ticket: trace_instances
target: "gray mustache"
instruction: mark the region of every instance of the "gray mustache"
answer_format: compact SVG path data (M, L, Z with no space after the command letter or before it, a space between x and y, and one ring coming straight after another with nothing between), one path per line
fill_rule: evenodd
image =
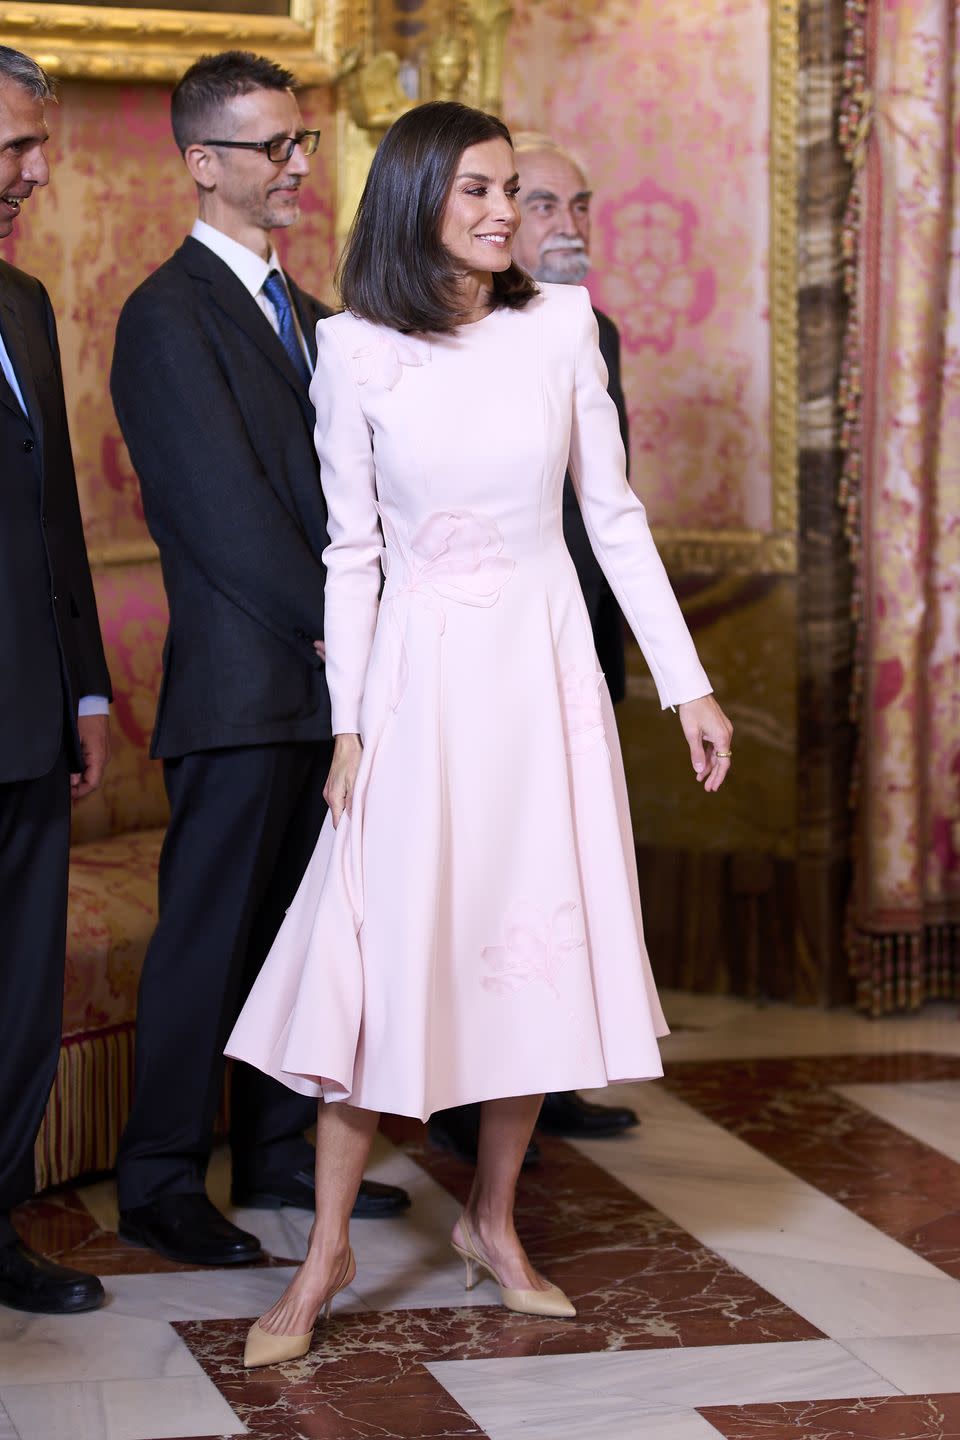
M586 247L583 241L577 238L570 238L561 236L552 237L543 247L543 252L565 250L586 253Z

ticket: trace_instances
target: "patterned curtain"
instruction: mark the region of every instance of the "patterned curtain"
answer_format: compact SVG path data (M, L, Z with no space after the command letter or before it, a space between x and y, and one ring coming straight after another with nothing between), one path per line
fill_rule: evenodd
M858 578L856 606L859 629L859 762L854 797L856 816L855 886L850 915L850 948L860 1006L875 1014L917 1007L929 998L960 997L960 177L960 74L957 0L848 0L847 102L842 132L856 174L845 238L852 282L850 340L844 378L848 447L844 495Z

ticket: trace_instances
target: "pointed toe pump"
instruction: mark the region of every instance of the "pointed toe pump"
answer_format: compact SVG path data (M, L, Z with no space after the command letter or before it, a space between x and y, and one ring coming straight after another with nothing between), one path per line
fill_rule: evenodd
M484 1271L499 1286L503 1306L514 1312L535 1316L557 1318L574 1318L577 1312L573 1304L557 1286L552 1284L544 1289L515 1289L504 1286L489 1262L479 1254L462 1214L458 1225L465 1240L464 1246L451 1241L453 1250L465 1261L466 1273L465 1288L470 1291L478 1283L480 1276L476 1274L477 1270Z
M314 1328L303 1334L275 1334L262 1329L259 1319L251 1326L246 1339L243 1365L247 1369L275 1365L301 1358L310 1350L314 1332ZM326 1298L321 1306L318 1318L328 1319L333 1301L339 1293L351 1283L356 1273L356 1262L351 1248L348 1255L344 1270L339 1281Z

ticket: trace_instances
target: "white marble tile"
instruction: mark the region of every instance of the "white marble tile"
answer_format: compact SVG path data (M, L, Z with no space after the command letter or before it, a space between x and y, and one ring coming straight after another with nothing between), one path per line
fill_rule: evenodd
M292 1208L273 1210L259 1210L243 1208L224 1207L223 1212L235 1225L256 1235L267 1254L284 1260L301 1261L306 1253L310 1227L313 1218L312 1213Z
M940 1270L709 1119L656 1083L623 1088L642 1116L642 1127L629 1142L614 1145L606 1141L576 1142L580 1150L708 1246L724 1255L731 1250L845 1266L850 1265L932 1278L943 1277Z
M812 1187L771 1182L768 1186L748 1186L716 1177L685 1181L681 1188L669 1179L640 1180L645 1198L710 1248L725 1256L734 1251L842 1267L861 1266L874 1270L933 1279L942 1277L942 1271Z
M960 1054L960 1030L957 1005L940 1003L928 1005L919 1014L874 1020L848 1010L803 1010L780 1004L759 1006L751 1002L724 997L680 995L667 991L663 998L668 1020L698 1028L681 1030L662 1041L662 1052L667 1063L671 1060L777 1057L853 1053L906 1053L924 1051L946 1054Z
M918 1082L902 1084L860 1084L835 1087L836 1092L916 1139L936 1149L960 1164L960 1080L941 1080L932 1082Z
M481 1283L472 1291L464 1290L462 1262L448 1263L444 1257L435 1267L413 1264L394 1267L376 1266L360 1268L353 1288L365 1305L374 1310L415 1309L431 1307L478 1307L499 1305L499 1292L493 1283Z
M730 1183L742 1187L801 1184L779 1165L669 1092L661 1080L617 1087L616 1098L636 1110L642 1126L615 1138L583 1143L584 1153L612 1174L632 1173L660 1176L679 1181L714 1178L718 1173ZM585 1092L602 1097L606 1092Z
M19 1435L8 1413L2 1403L0 1403L0 1440L20 1440Z
M870 1337L922 1337L960 1333L960 1283L938 1271L934 1278L909 1274L895 1274L885 1270L811 1262L731 1250L724 1258L821 1330L839 1341Z
M78 1187L76 1191L77 1196L83 1203L101 1228L112 1233L116 1233L118 1221L118 1209L116 1195L116 1186L113 1178L90 1185Z
M21 1440L168 1440L172 1437L236 1435L246 1433L238 1418L210 1381L204 1376L196 1379L172 1379L93 1381L72 1384L8 1385L0 1387L0 1397L17 1427Z
M612 1430L606 1426L594 1427L593 1434L597 1440L679 1440L717 1440L718 1431L694 1410L662 1410L657 1407L642 1407L635 1404L632 1414L628 1414L627 1426L621 1430ZM569 1440L587 1440L591 1432L581 1427L593 1423L585 1416L581 1422L580 1436L573 1434ZM516 1434L516 1440L523 1440L532 1431L530 1426L524 1432ZM505 1434L495 1440L514 1440ZM642 1420L642 1429L638 1432L637 1419ZM550 1440L549 1431L544 1440Z
M635 1397L605 1390L579 1395L559 1394L552 1388L535 1382L511 1381L507 1401L501 1405L493 1395L479 1401L481 1416L472 1415L490 1440L603 1440L718 1440L717 1430L693 1409L680 1410L644 1404Z
M810 1399L882 1396L899 1394L897 1388L839 1345L829 1341L804 1342L529 1357L481 1361L438 1362L427 1367L492 1440L513 1440L556 1416L558 1436L606 1435L608 1422L615 1434L632 1419L636 1427L631 1435L648 1437L646 1414L668 1426L675 1419L683 1435L684 1412L696 1407ZM589 1429L600 1417L605 1428Z
M199 1376L202 1372L185 1344L168 1324L156 1318L134 1319L124 1315L112 1315L108 1308L91 1313L68 1316L34 1316L6 1310L0 1311L0 1384L41 1384L51 1381L76 1381Z
M396 1218L380 1220L366 1219L351 1222L350 1233L360 1271L381 1269L387 1271L409 1267L413 1270L436 1271L449 1264L453 1257L449 1247L449 1237L460 1210L458 1203L413 1160L378 1136L366 1175L380 1182L401 1185L411 1194L411 1209Z
M845 1348L906 1394L918 1395L956 1392L960 1386L960 1333L873 1339L846 1340Z
M694 994L676 990L660 990L660 996L668 1023L672 1030L680 1031L689 1027L695 1030L712 1030L742 1022L745 1017L756 1013L759 1007L754 1003L734 996Z
M232 1270L203 1271L167 1274L127 1275L107 1278L109 1314L168 1322L192 1320L255 1318L270 1308L295 1272L293 1267L254 1269L238 1267ZM362 1310L368 1307L349 1287L335 1301L335 1310Z
M645 1122L632 1142L622 1145L578 1142L578 1148L702 1242L832 1338L950 1334L960 1330L960 1283L753 1149L654 1083L629 1090Z

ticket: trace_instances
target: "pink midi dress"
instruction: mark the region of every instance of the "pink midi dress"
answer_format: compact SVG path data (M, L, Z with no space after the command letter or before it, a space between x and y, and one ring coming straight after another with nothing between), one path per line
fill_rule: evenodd
M422 1119L441 1108L489 1098L607 1085L661 1074L657 1037L667 1033L645 949L625 780L612 706L595 654L589 618L562 532L561 498L568 463L594 549L649 665L665 708L711 690L654 545L642 505L627 485L624 454L588 293L580 287L547 285L523 310L500 309L451 336L407 336L343 313L318 323L318 364L311 387L323 486L329 513L325 637L334 733L360 733L364 749L349 817L326 821L302 883L227 1045L227 1051L303 1093Z

